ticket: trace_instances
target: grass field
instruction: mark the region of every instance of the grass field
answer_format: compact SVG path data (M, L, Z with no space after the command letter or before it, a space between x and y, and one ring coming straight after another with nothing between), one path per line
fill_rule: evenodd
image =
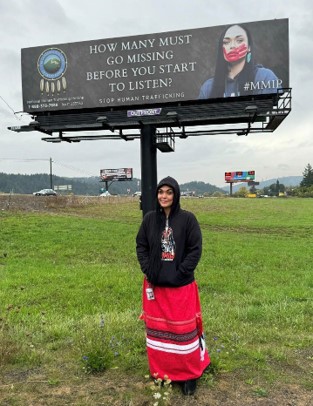
M48 203L41 210L1 209L0 217L0 405L56 405L60 404L89 405L115 404L120 405L148 405L153 399L149 390L148 370L145 349L144 325L138 318L141 311L141 290L142 276L135 256L135 238L142 216L138 208L138 200L117 198L81 204L78 199L66 204ZM313 390L313 287L312 262L313 242L312 235L313 199L188 199L182 199L182 207L195 212L202 228L204 244L202 259L195 273L200 291L207 347L212 358L212 368L201 378L197 403L201 405L201 393L210 393L227 381L238 392L236 396L270 399L280 386L297 388L311 405ZM174 404L180 395L175 386L168 404Z

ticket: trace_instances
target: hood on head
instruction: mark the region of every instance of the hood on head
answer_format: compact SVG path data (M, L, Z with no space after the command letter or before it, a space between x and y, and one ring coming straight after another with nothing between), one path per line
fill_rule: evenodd
M173 204L171 208L171 213L172 215L175 211L179 209L180 205L180 189L177 181L173 178L169 176L161 180L158 184L156 192L156 197L157 197L159 188L166 185L172 188L174 192L174 195ZM159 204L157 199L157 209L160 210L161 208Z

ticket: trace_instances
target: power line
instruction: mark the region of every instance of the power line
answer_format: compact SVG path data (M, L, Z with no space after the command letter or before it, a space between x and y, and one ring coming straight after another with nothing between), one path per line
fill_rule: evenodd
M5 103L8 108L13 112L13 114L15 117L16 118L19 120L21 120L16 114L16 113L12 107L8 104L4 98L0 95L1 100Z
M0 161L8 161L27 162L42 161L49 162L49 161L60 166L82 174L85 176L93 177L97 177L97 175L88 173L80 169L69 165L63 164L59 162L52 160L52 158L45 158L47 159L41 158L27 158L23 159L17 158L1 158L0 156Z
M13 158L1 158L0 156L0 160L18 161L20 162L31 161L50 161L50 159L37 159L27 158L23 159Z
M55 162L53 163L71 170L82 173L83 174L86 176L87 175L91 177L95 177L95 175L94 174L90 174L82 170L68 165L62 164L56 161L52 161Z

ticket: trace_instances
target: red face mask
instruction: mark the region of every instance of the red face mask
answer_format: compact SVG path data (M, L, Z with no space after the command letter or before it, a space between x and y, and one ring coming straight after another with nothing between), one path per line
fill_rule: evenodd
M225 60L229 62L235 62L246 56L248 52L248 48L246 44L242 44L236 48L231 49L230 52L227 53L226 49L223 46L223 52Z

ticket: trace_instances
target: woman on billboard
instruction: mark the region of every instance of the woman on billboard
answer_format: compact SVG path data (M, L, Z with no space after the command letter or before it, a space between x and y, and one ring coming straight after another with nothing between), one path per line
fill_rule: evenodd
M282 87L282 81L277 77L273 71L258 64L255 64L255 59L253 41L250 33L246 27L237 24L229 27L224 31L220 37L218 44L218 51L214 77L207 80L202 86L200 90L199 99L241 96L255 94L259 94L276 93L278 89Z

